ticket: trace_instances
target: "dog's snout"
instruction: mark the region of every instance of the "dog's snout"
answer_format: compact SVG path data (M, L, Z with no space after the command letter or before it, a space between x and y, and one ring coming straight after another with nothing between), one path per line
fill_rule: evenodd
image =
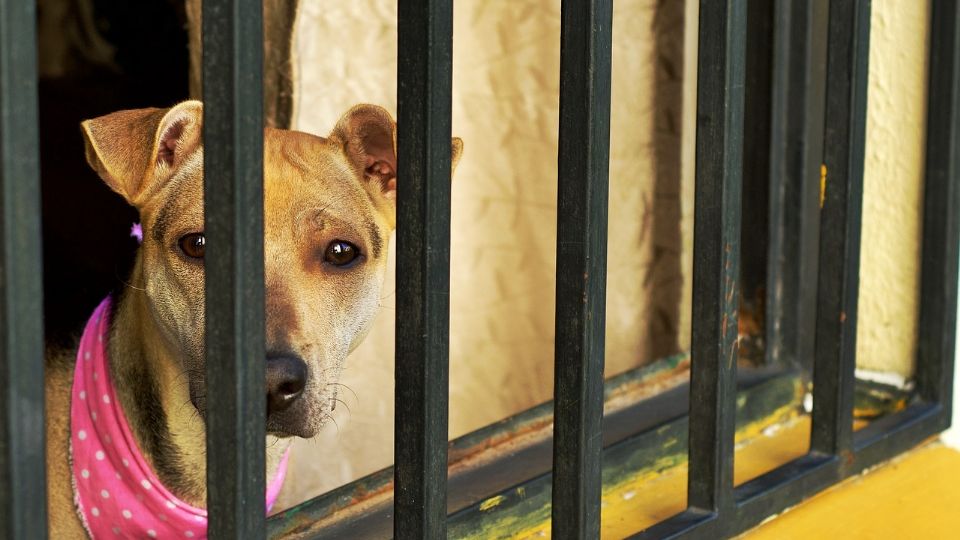
M304 361L299 358L290 356L278 356L274 357L268 357L266 367L267 401L267 415L284 411L300 397L306 385L307 379L307 367Z

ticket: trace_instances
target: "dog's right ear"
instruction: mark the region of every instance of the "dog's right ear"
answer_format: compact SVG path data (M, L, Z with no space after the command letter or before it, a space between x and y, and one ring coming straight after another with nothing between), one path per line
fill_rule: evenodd
M139 208L155 190L171 177L173 173L200 145L202 116L202 104L197 101L187 101L169 109L144 109L121 111L86 121L81 124L85 140L87 161L109 187L121 195L132 205Z

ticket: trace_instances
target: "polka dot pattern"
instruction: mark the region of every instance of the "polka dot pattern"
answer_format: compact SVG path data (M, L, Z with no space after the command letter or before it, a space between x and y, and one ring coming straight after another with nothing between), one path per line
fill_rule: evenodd
M93 537L144 538L202 538L206 536L207 518L206 511L179 500L163 486L140 452L118 401L110 379L106 356L106 341L111 303L109 298L102 302L88 322L81 339L75 371L71 408L71 435L70 446L77 503ZM271 507L277 496L285 474L288 455L285 454L267 492L267 509Z

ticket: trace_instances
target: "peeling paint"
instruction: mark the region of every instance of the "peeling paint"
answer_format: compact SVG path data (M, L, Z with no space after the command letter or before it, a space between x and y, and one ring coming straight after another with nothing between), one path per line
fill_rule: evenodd
M506 497L502 495L497 495L486 500L482 502L479 506L479 510L482 512L488 511L494 508L504 501Z

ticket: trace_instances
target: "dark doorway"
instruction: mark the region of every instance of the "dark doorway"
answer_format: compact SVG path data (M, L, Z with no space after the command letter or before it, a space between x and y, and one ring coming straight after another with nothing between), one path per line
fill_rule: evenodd
M40 82L39 87L40 118L45 329L49 343L67 344L80 329L87 316L104 296L124 286L138 245L129 232L138 215L121 197L113 193L87 165L79 124L84 120L122 109L169 106L188 97L188 44L183 0L39 0L38 13Z

